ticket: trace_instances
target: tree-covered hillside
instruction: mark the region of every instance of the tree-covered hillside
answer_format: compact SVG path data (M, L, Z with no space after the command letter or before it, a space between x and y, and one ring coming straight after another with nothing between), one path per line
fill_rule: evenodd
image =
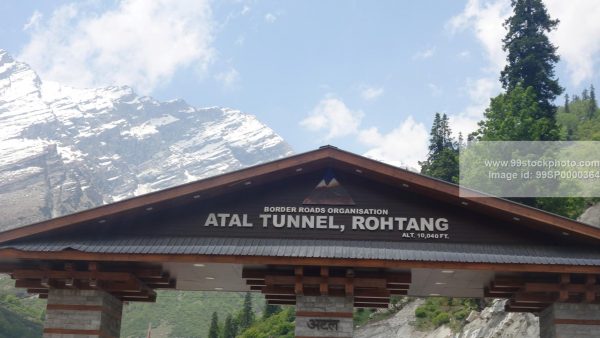
M152 327L152 337L188 337L205 338L210 324L211 314L216 311L223 319L229 314L238 312L243 306L245 293L227 292L173 291L158 291L157 303L130 303L124 306L122 328L121 333L122 337L146 337L149 325ZM46 301L28 294L22 289L14 289L14 280L6 275L0 275L0 338L33 338L42 337L42 330ZM264 299L262 295L252 293L253 312L257 312L264 307Z

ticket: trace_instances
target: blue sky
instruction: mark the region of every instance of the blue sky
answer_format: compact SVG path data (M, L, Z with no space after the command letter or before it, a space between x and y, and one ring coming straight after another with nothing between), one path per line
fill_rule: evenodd
M235 108L255 115L286 139L298 153L326 144L332 144L396 164L413 166L425 156L428 131L435 111L450 114L454 129L469 132L480 118L490 98L500 91L498 76L504 61L500 40L504 33L501 23L510 12L509 0L421 1L162 1L129 0L108 2L92 1L4 1L0 3L0 47L33 66L43 79L81 87L129 84L140 93L162 100L182 98L194 106L222 106ZM550 14L562 20L559 29L552 37L562 57L557 72L563 86L573 94L591 83L600 86L598 67L600 49L600 2L588 0L546 0Z

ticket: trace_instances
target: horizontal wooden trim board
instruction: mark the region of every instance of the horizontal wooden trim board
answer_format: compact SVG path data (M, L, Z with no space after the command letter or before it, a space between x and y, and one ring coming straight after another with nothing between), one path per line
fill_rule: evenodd
M600 320L596 320L576 319L555 319L554 322L555 324L576 325L600 325Z
M296 317L315 317L320 318L327 317L348 318L352 318L354 313L350 312L328 312L306 311L296 311Z
M582 266L550 264L539 265L535 264L501 263L483 263L412 261L402 261L344 258L313 258L257 256L203 255L157 254L130 254L108 253L95 253L75 251L41 252L22 251L14 249L0 249L0 258L9 258L39 260L66 260L89 261L123 261L150 262L154 263L167 262L192 263L217 263L250 264L296 265L313 266L362 267L387 268L425 268L483 270L505 272L538 272L561 273L600 273L600 266Z
M98 336L102 335L100 330L95 330L75 329L53 328L44 328L43 333L54 334L61 334L82 335L94 335Z
M103 311L103 307L99 305L88 305L68 304L47 304L47 310L63 310L84 311Z

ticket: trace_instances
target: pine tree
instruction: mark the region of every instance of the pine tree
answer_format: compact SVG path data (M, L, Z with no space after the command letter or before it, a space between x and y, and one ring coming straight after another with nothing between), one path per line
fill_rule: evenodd
M588 109L587 115L589 119L595 118L594 117L598 108L596 99L595 94L595 89L593 85L594 84L590 85L590 90L588 108Z
M239 332L241 332L252 325L254 321L254 314L252 306L252 298L250 292L246 293L242 310L239 320Z
M235 338L237 334L237 329L236 324L231 314L228 314L225 321L223 329L223 338Z
M277 305L271 305L267 303L266 305L265 303L265 309L264 309L262 317L263 317L263 320L268 318L277 313L281 311L281 307Z
M441 115L436 112L430 133L429 150L426 161L420 162L421 168L421 173L447 181L457 183L458 179L458 156L459 146L452 137L451 129L449 124L449 120L446 114Z
M570 105L569 99L569 95L567 94L565 94L565 100L564 109L565 113L570 113L570 109L569 105Z
M509 92L520 85L525 89L532 87L540 108L537 116L531 116L535 119L544 117L554 122L556 109L553 103L556 97L561 94L563 90L555 77L554 66L560 60L556 52L558 48L549 41L547 34L556 28L559 22L550 18L544 5L541 0L512 0L513 13L504 24L508 31L503 41L503 48L507 53L507 64L501 74L500 79L505 90ZM552 140L543 136L541 140Z
M581 95L582 100L589 100L590 96L589 98L589 93L587 88L584 88Z
M211 321L208 334L208 338L220 338L219 335L219 325L218 314L215 312L213 312Z

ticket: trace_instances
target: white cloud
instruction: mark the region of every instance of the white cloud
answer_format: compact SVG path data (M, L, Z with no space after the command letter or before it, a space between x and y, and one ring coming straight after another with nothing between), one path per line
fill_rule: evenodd
M308 116L300 122L300 125L311 131L321 131L323 130L327 132L325 139L327 140L338 137L350 135L356 133L364 114L360 111L353 111L348 108L342 100L332 97L321 100Z
M556 30L550 34L551 40L559 47L558 52L561 57L566 63L571 82L578 86L582 81L591 79L597 71L598 64L600 60L599 56L600 48L600 2L587 0L546 0L548 11L551 17L561 20Z
M275 14L271 13L267 13L264 18L266 22L270 23L274 23L277 19L277 16Z
M432 47L418 52L413 55L413 59L426 59L431 57L435 54L436 48L434 47Z
M474 80L469 78L467 79L466 90L468 96L470 100L470 104L466 109L466 113L471 116L482 117L482 112L489 106L490 98L496 96L500 91L500 83L496 77L484 77Z
M463 12L452 18L447 24L452 32L456 32L462 30L471 29L479 41L483 46L490 65L489 71L497 73L504 67L505 63L506 55L502 49L501 39L505 36L506 32L502 24L511 13L510 1L506 0L492 0L488 1L472 0L468 0Z
M455 114L449 114L451 127L455 136L460 132L465 136L477 129L477 123L483 119L483 113L489 105L489 100L500 92L499 72L503 69L506 62L506 55L502 48L502 40L506 33L503 24L511 13L510 0L469 0L461 13L450 19L446 26L454 33L470 29L484 49L488 64L484 71L484 75L477 79L467 78L464 89L470 101L462 113ZM470 51L463 51L458 56L466 58L470 56Z
M241 12L241 15L245 15L249 13L251 9L249 6L245 5L244 6Z
M560 19L559 27L549 34L551 41L559 47L558 53L566 65L572 84L579 85L582 81L591 79L597 72L600 48L600 2L587 0L545 0L550 17ZM497 72L505 66L505 54L502 50L502 38L507 34L502 24L511 13L510 0L469 0L463 11L451 19L448 24L452 31L472 29L478 40L483 46L490 63L490 72Z
M414 169L419 167L418 161L423 161L426 157L428 150L428 133L426 127L421 123L417 123L411 115L397 127L386 134L381 134L378 129L373 127L363 130L359 133L359 141L371 148L364 155L390 164L402 167L408 167Z
M45 78L77 86L95 86L113 84L126 84L134 86L141 93L148 93L158 86L169 81L178 69L192 67L203 73L213 60L215 52L212 46L214 26L209 1L188 0L175 2L164 0L153 1L137 0L124 0L111 9L101 13L97 13L81 4L70 4L61 6L52 13L51 17L31 31L31 39L22 51L20 58L31 64Z
M382 87L364 87L361 91L360 96L365 100L369 101L374 100L381 96L384 92L384 88Z
M466 81L466 86L464 89L469 98L469 103L462 113L454 114L448 114L453 133L455 137L456 137L460 131L465 137L470 133L477 129L477 123L482 120L485 109L489 107L490 99L495 96L500 92L500 84L497 77L482 77L474 80L469 78Z
M310 115L300 122L301 126L311 131L325 131L327 140L334 138L354 135L359 143L367 147L366 156L401 167L418 168L418 161L426 159L429 134L426 128L422 123L417 123L411 115L397 127L387 133L381 133L376 127L366 128L361 128L361 122L364 114L360 111L354 111L348 108L344 102L338 98L328 97L319 102Z
M37 28L39 24L39 23L43 16L42 13L36 10L34 12L29 19L27 23L23 26L23 30L26 31L32 28Z
M230 69L224 72L219 73L215 75L215 79L221 83L224 88L230 89L232 88L239 82L240 78L239 72L234 68L230 68Z

